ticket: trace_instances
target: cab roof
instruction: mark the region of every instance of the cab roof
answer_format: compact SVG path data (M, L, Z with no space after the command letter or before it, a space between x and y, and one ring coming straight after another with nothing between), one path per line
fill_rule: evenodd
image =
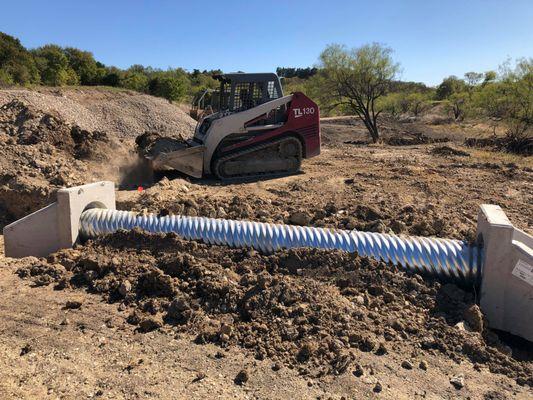
M236 73L229 73L213 75L213 78L217 80L226 82L245 83L260 82L277 81L279 80L278 76L274 73L250 73L238 72Z

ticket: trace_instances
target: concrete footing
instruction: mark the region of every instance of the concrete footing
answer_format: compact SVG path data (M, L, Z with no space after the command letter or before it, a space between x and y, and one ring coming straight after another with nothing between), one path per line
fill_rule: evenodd
M533 341L533 237L514 227L500 207L493 205L482 205L478 215L478 239L483 242L484 256L481 285L480 302L481 308L486 317L491 328L500 329Z
M79 221L81 213L88 208L97 207L115 209L115 194L113 182L104 181L65 189L60 189L57 193L57 201L50 205L8 225L3 229L5 252L5 256L18 258L28 256L44 257L51 253L63 248L69 248L78 240L79 230Z

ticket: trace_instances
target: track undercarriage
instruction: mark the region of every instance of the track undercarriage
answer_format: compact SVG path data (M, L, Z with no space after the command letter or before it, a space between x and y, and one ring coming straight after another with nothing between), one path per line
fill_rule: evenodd
M232 152L228 154L218 156L214 161L212 171L220 180L253 179L293 174L299 171L301 165L302 155L302 145L299 139L292 137L284 137L249 147L245 149Z

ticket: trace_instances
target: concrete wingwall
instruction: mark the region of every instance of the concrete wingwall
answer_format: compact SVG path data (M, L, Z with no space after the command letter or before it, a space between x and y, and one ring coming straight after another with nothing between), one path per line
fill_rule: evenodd
M28 256L46 257L47 255L60 249L72 247L78 239L79 233L79 222L81 214L87 208L96 207L116 209L115 194L113 182L104 181L76 187L60 189L57 194L57 201L50 205L8 225L3 229L5 252L5 256L17 258Z

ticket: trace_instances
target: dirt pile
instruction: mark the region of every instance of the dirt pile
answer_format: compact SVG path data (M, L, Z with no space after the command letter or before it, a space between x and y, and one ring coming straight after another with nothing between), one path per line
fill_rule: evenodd
M177 107L164 100L128 91L121 91L98 88L76 88L64 89L42 88L34 91L23 89L0 90L0 227L52 202L58 188L77 185L100 179L114 180L117 184L135 187L151 180L144 164L139 163L135 150L134 138L148 130L175 137L191 135L196 122Z
M533 130L520 135L506 135L502 137L476 138L466 138L464 142L465 145L470 147L485 148L490 148L499 151L503 151L528 156L533 156Z
M446 137L442 138L433 138L429 136L419 132L412 132L406 131L404 132L398 131L387 134L383 139L386 144L394 146L402 146L415 145L446 142L450 140Z
M471 155L469 153L459 149L449 146L444 145L442 146L438 146L431 149L430 153L434 155L438 155L448 157L458 156L459 157L467 157Z
M109 136L132 144L135 137L146 131L155 131L167 136L182 135L187 136L192 134L196 122L179 108L165 100L133 91L99 87L57 88L47 88L43 87L35 90L20 89L0 90L0 105L14 100L18 100L46 113L52 114L57 116L68 124L80 126L84 130L106 132Z
M222 347L237 346L247 349L258 359L271 359L278 368L284 366L313 377L357 372L361 367L357 362L360 352L371 352L380 357L387 357L389 353L405 354L411 364L423 362L425 354L444 354L458 363L467 358L480 367L512 377L521 385L533 385L532 364L512 356L510 348L501 342L496 334L483 328L483 318L474 302L474 294L451 284L441 284L353 254L306 249L279 252L272 255L262 255L252 250L230 249L179 240L175 235L148 235L133 230L101 238L82 247L53 254L46 263L38 260L19 269L19 275L32 278L39 285L54 281L58 290L67 286L84 287L131 311L128 321L136 325L141 333L164 326L177 332L194 332L197 343L215 343Z
M0 107L0 206L13 218L21 217L49 203L53 194L58 188L82 183L90 176L87 161L104 162L109 159L109 150L114 144L104 132L83 130L79 126L66 124L59 116L43 112L18 100L14 100Z
M217 218L244 219L265 222L307 225L351 230L354 229L375 232L458 238L463 240L476 238L473 226L464 221L447 216L433 204L408 204L400 207L385 201L375 202L374 205L360 204L350 200L344 201L340 199L336 202L306 196L308 187L297 184L291 184L283 190L269 190L277 198L273 199L243 194L232 196L216 197L202 193L202 186L180 179L170 181L165 178L131 201L119 200L119 208L137 211L146 211L161 215L172 214ZM366 179L373 180L367 173L357 172L354 178L346 179L343 184L347 187L357 189ZM295 197L298 201L289 202L282 200L290 196Z
M77 125L70 126L58 116L42 112L17 100L14 100L0 107L0 131L11 137L6 140L7 144L29 145L48 144L73 156L78 159L105 159L104 146L99 143L109 143L109 139L105 132L96 131L90 132L81 128Z

